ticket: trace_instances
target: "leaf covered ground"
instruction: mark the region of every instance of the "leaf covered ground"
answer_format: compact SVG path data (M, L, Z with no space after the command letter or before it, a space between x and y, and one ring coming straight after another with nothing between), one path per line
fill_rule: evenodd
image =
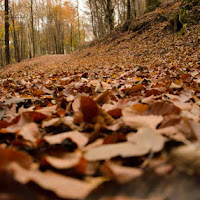
M184 33L180 35L175 32L169 18L180 9L180 3L162 5L154 11L141 17L125 32L120 29L111 34L106 41L97 42L97 44L70 55L45 56L23 61L22 63L11 65L1 69L0 92L0 171L1 183L0 198L16 199L84 199L94 190L103 184L113 181L120 185L124 184L145 176L147 170L164 177L181 170L191 174L199 174L200 158L200 94L200 23L183 29ZM102 190L100 200L133 200L126 196L104 197ZM149 200L166 199L166 196L161 193L159 197L148 198ZM7 189L3 188L4 183L8 184Z

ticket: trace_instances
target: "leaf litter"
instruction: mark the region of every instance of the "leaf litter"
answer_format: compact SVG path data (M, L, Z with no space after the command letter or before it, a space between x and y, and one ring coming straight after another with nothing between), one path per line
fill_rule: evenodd
M20 64L12 65L1 70L0 93L0 174L7 173L16 181L27 186L32 182L42 189L53 192L58 198L73 199L84 199L101 184L107 181L115 181L121 184L134 180L143 175L145 171L150 169L160 175L167 175L176 169L185 171L191 174L199 173L200 159L199 135L200 125L200 110L199 59L199 36L194 30L200 30L199 25L189 28L185 34L180 38L170 32L168 22L153 23L157 17L171 11L168 7L160 8L148 15L152 20L152 27L139 34L135 33L120 34L114 41L97 45L67 56L56 56L57 62L57 67L55 67L55 56L49 56L25 61ZM128 200L132 198L120 196L118 197L105 197L106 200ZM143 22L147 18L138 18L138 23ZM179 4L172 5L172 9L176 9ZM95 53L91 55L87 53L91 51ZM27 70L26 66L30 66Z

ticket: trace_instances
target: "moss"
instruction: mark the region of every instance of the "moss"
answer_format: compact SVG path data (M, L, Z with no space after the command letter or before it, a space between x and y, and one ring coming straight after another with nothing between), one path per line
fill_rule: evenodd
M182 4L189 4L195 6L200 4L199 0L183 0Z
M187 24L183 25L183 27L178 31L177 36L180 37L185 34L186 28L187 30L187 25L185 25Z
M183 24L193 25L197 24L200 20L200 13L198 9L197 10L196 6L200 5L200 1L198 0L184 0L181 5L180 8L179 17L179 21Z
M176 32L178 32L182 29L183 25L180 21L179 18L179 14L175 13L171 13L168 17L168 20L172 29Z
M145 12L146 13L152 11L161 4L161 1L159 0L147 0L147 8Z

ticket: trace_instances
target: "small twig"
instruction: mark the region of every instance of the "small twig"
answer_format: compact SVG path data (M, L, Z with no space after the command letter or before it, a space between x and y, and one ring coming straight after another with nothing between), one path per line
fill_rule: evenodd
M151 150L146 160L142 163L141 167L142 169L146 168L149 164L154 155L154 152L152 151Z

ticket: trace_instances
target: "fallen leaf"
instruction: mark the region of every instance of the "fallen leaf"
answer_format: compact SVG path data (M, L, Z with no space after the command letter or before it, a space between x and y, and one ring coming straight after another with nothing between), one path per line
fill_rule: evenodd
M176 115L180 114L181 110L172 103L163 101L162 102L158 102L151 104L146 112L147 114L154 115L164 115L173 113L174 114L178 114Z
M60 118L54 118L52 119L47 121L43 121L42 124L42 128L43 128L55 125L59 122L60 122Z
M122 110L122 115L123 115L122 119L126 125L134 129L136 128L147 127L151 127L152 129L156 129L157 126L163 121L163 117L162 116L154 115L150 115L146 116L136 115L133 113L132 114L132 109L128 108L126 109Z
M48 164L57 169L66 169L76 166L79 162L81 158L82 154L80 153L82 152L76 151L72 153L63 153L57 156L52 156L48 155L43 158Z
M48 136L49 135L44 136L44 140L48 143L52 145L54 144L58 144L62 143L62 141L68 138L72 140L73 142L77 144L79 148L81 148L85 146L88 142L88 137L82 133L78 131L73 131L69 132L61 133L60 134Z
M143 170L138 168L122 166L109 161L107 161L102 167L103 172L106 173L109 177L113 178L118 182L122 184L125 183L129 182L136 178L140 177L143 173Z
M104 140L101 138L99 139L98 139L92 143L90 144L89 144L82 149L82 151L87 151L96 147L99 146L103 145Z
M4 110L1 106L0 109L0 120L2 120L4 116L5 111Z
M58 197L72 199L84 199L97 185L69 177L61 175L57 173L51 172L52 171L41 172L37 170L27 170L21 167L18 164L14 163L8 166L7 169L13 173L14 177L15 180L23 184L26 184L30 182L33 182L40 186L41 188L54 192Z
M98 108L96 102L89 97L84 96L80 96L82 97L77 98L72 105L74 111L76 115L74 118L74 122L77 123L77 122L81 122L82 119L82 117L84 122L93 123L93 119L98 115Z
M130 134L128 134L127 139L129 142L133 142L132 143L142 147L145 149L149 149L149 153L150 151L154 152L158 152L162 150L164 146L166 139L162 136L156 133L155 130L154 130L150 128L142 128L135 134L136 133Z
M186 138L184 134L179 131L175 126L171 126L167 127L156 130L156 133L167 137L172 140L173 140L185 143L186 144L190 143Z
M80 102L81 100L80 105L80 109L83 114L84 120L85 122L89 122L89 123L93 121L93 118L97 116L98 112L98 108L96 104L92 99L88 97L82 96Z
M142 90L143 88L144 90L144 86L141 84L137 84L139 85L136 85L130 88L125 88L127 89L122 90L126 95L130 95L130 94L138 92Z
M200 147L199 143L192 143L194 144L190 144L178 147L172 150L171 154L170 155L170 162L174 165L181 171L188 172L186 173L193 174L200 174Z
M20 152L14 149L2 149L0 146L0 169L7 167L11 162L15 162L19 164L21 166L25 168L29 168L31 166L32 162L32 158L30 156L23 152Z
M29 123L23 126L19 133L19 135L23 137L26 140L30 141L34 143L38 140L36 139L39 139L40 134L39 129L36 123L32 122L33 123Z
M140 145L136 145L129 142L120 142L122 143L112 144L107 144L96 147L87 151L84 155L85 159L89 161L107 160L115 157L120 156L125 158L129 157L140 156L147 154L149 151L149 147L143 147Z
M37 109L36 111L42 114L47 116L51 116L52 114L56 112L57 106L58 105L54 105L54 106L45 107L41 109Z

